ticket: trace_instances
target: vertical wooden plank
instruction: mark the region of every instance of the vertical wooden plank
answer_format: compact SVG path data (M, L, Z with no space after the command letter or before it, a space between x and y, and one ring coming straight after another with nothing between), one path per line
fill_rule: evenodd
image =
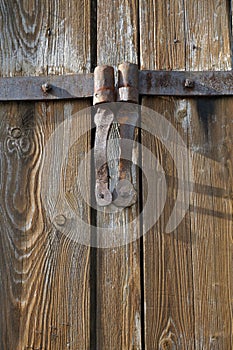
M191 214L192 249L194 292L195 334L195 349L225 349L232 348L232 275L230 267L232 263L232 180L231 172L232 164L232 143L229 137L232 127L232 98L220 98L215 100L200 99L195 102L189 101L191 112L191 116L189 124L190 132L190 146L193 151L193 164L195 185L197 189L193 192L192 201L193 210ZM189 1L185 2L187 49L187 67L191 70L227 70L232 69L231 44L230 2L222 1L211 1L207 3Z
M90 101L75 101L77 102L35 103L8 103L0 105L1 125L0 139L1 145L1 264L0 301L2 306L2 316L0 326L0 346L4 349L88 349L90 345L89 326L90 311L89 302L89 248L74 242L54 226L47 212L41 197L42 175L46 145L51 135L62 122L80 110L90 105ZM14 1L10 3L4 0L0 2L1 30L1 76L52 74L89 71L91 59L90 54L90 0L71 1ZM91 147L89 132L75 144L70 151L65 181L66 195L75 197L80 217L88 223L90 219L89 208L74 185L78 174L78 165L83 156ZM77 128L83 130L91 126L91 116L84 121L79 121ZM57 160L55 153L51 158L51 162L56 164ZM49 186L53 187L53 179L48 179ZM86 178L88 173L85 168Z
M96 313L97 335L97 349L141 349L140 274L140 258L139 241L135 241L127 245L121 247L102 249L97 249L97 308ZM138 27L137 14L137 2L129 0L118 0L113 2L109 2L100 0L97 4L98 21L97 25L98 29L97 42L97 64L107 64L116 67L124 61L129 61L136 64L138 51L137 42L137 31ZM137 217L138 213L138 204L130 208L118 213L97 212L97 236L98 234L98 227L105 227L110 229L113 235L115 228L123 224L120 234L125 235L137 236L141 227L138 222L133 230L127 230L126 224ZM134 176L134 182L136 186L136 179Z
M231 26L230 19L230 9L229 2L222 0L217 2L213 1L206 3L200 1L194 2L185 2L185 21L186 43L186 60L187 70L231 70L232 67L231 62L231 55L230 44L231 40L230 35Z
M185 44L184 21L184 14L183 1L163 1L151 0L143 1L139 1L140 23L140 61L141 69L172 70L185 70Z
M24 349L41 347L51 349L63 348L70 344L70 348L75 349L79 346L89 348L89 249L79 245L60 233L51 223L51 219L47 215L40 193L42 185L41 180L41 170L43 158L43 152L49 137L57 125L67 117L71 108L73 113L86 106L87 102L70 104L58 103L48 105L39 104L35 107L34 103L26 104L4 104L1 111L5 110L1 126L1 138L2 204L1 223L4 234L2 238L2 269L3 293L2 298L3 312L6 316L6 325L2 325L4 348ZM76 145L70 160L71 164L78 163L78 158L81 150L85 150L90 146L88 135ZM81 198L76 198L84 219L89 221L89 213ZM56 153L51 158L51 162L57 162ZM73 170L72 184L78 172ZM11 308L17 310L12 314L8 314ZM12 275L12 279L6 278L8 274ZM15 323L18 330L15 335ZM84 128L80 122L79 128ZM10 266L9 273L6 266Z
M101 0L97 2L97 11L98 15L97 32L98 32L97 39L97 59L99 65L104 64L111 65L116 68L121 62L128 61L132 63L138 63L138 23L137 14L138 10L137 1L123 0L116 1L110 4Z
M145 299L144 303L145 321L145 349L194 349L193 282L190 225L189 214L172 233L166 233L165 229L176 201L177 187L177 166L166 148L166 140L164 144L151 134L142 129L142 144L152 152L159 161L166 174L167 199L163 212L155 225L144 237L144 293ZM184 29L185 17L183 1L176 0L163 2L155 1L140 1L140 35L141 69L147 69L186 70L186 39ZM187 107L184 99L162 98L143 98L142 105L150 108L161 114L161 121L164 117L177 131L187 144L188 131L183 126L182 122L187 113ZM166 133L168 142L174 142L173 146L175 154L179 156L179 149L174 139L168 138L172 135L169 125ZM160 206L160 199L166 188L159 188L158 196L154 199L154 211ZM145 152L142 151L142 168L148 161ZM145 202L146 200L147 192L144 183L143 196ZM180 210L183 211L184 203L180 203ZM154 167L153 162L150 167Z
M195 186L191 204L191 225L193 253L194 306L195 318L195 349L232 348L232 314L231 310L232 290L232 274L231 270L232 260L232 178L231 174L232 162L232 142L229 138L229 133L232 129L232 99L223 98L212 101L205 99L190 102L192 109L192 118L190 122L190 139L193 152L192 160L194 171Z
M17 158L16 146L13 141L21 136L21 130L17 124L18 115L20 114L20 109L17 104L1 104L1 129L0 133L1 147L1 207L1 262L0 266L1 272L1 279L0 281L1 291L0 295L2 308L1 326L0 330L1 334L0 339L1 348L5 349L9 348L13 348L17 349L19 343L20 333L21 302L22 284L22 260L20 259L22 249L21 244L21 236L25 221L25 215L27 203L24 193L25 183L20 180L18 173L20 170L20 165ZM21 109L25 116L24 120L30 119L34 112L34 106L30 105L28 108L24 105ZM25 170L23 165L23 178L25 178ZM20 147L22 156L24 153ZM22 182L22 189L19 183Z
M172 348L193 349L232 348L232 342L230 330L232 326L231 309L232 277L230 271L232 252L232 199L231 190L232 186L230 174L232 145L225 127L232 128L232 104L231 99L210 100L206 99L194 100L166 99L151 98L143 100L143 104L161 113L172 123L193 152L192 161L194 169L194 191L191 195L190 211L176 230L170 236L163 232L175 201L173 192L176 188L175 173L167 155L166 149L158 142L153 143L153 138L144 133L142 137L143 143L153 151L161 161L167 175L167 202L163 214L157 224L145 238L144 245L145 303L145 332L146 348ZM229 21L230 15L227 2L175 1L160 5L156 2L140 3L141 34L141 66L146 69L165 69L214 70L231 69L231 59L229 31L230 25ZM181 43L179 55L171 54L174 47L170 39L175 27L181 28ZM155 40L150 43L150 51L145 54L144 42L154 35ZM153 29L162 26L165 39L161 40L161 36ZM182 11L176 13L174 26L174 13L167 12L169 8L180 8ZM174 64L164 64L166 56L174 58ZM149 22L151 30L147 32L144 28L144 24ZM166 20L161 14L167 13ZM150 57L154 55L154 62ZM179 57L179 63L175 60Z
M171 155L166 147L168 143L164 143L146 131L142 129L142 144L152 152L161 165L166 175L166 185L162 189L158 181L158 191L153 191L155 197L153 204L154 214L161 206L160 202L166 191L166 202L162 213L156 224L150 229L144 237L144 271L145 345L145 349L165 349L169 348L194 349L194 326L193 303L193 287L191 241L189 215L187 214L177 228L171 233L166 233L166 227L176 202L178 176L175 159ZM183 140L187 142L187 135L183 129L181 120L186 108L184 100L167 98L144 98L143 105L161 114L160 119L166 118L167 122L164 126L168 130L163 130L167 137L167 142L173 142L173 151L178 158L180 149L172 136L172 126L176 128L177 133L182 136ZM147 158L144 150L142 156L142 169L149 162L151 169L155 167L154 161ZM184 211L185 203L181 202L179 206L179 212ZM145 203L148 193L144 187L143 194ZM148 213L143 215L145 227ZM180 176L188 182L183 171ZM188 199L184 196L184 201Z
M0 1L0 21L1 25L0 38L1 47L0 66L0 76L30 75L40 75L85 72L89 72L91 67L90 50L90 0L69 1L61 0L54 2L47 0L40 1L36 0L14 0L10 2L6 0Z

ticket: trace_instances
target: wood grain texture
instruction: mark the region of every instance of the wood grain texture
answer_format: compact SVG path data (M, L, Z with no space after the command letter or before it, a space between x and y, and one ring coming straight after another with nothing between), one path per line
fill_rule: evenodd
M184 1L185 20L186 56L186 70L232 70L230 40L230 8L229 4L230 2L222 0L216 1L212 0L208 2L197 1L193 2Z
M90 303L89 248L76 243L61 232L48 215L41 193L45 148L50 137L57 127L73 114L90 105L90 101L80 100L74 102L28 103L6 103L0 105L1 180L0 184L1 196L1 207L0 211L1 233L0 300L2 307L0 329L0 347L5 350L12 349L20 350L31 349L88 349L90 345ZM71 72L81 73L90 71L90 1L13 1L9 2L2 0L0 4L1 41L1 76L62 74ZM67 169L63 169L67 177L63 183L66 196L70 202L76 200L76 211L83 220L90 223L90 212L77 186L78 165L91 145L90 134L86 134L72 146L69 155ZM91 124L91 118L88 114L88 121L79 121L77 127L80 131ZM57 165L56 146L51 156L51 164ZM54 179L48 177L47 184L53 189ZM88 169L84 169L85 175L88 179Z
M232 217L233 210L232 203L232 141L228 138L232 130L232 101L223 98L213 101L205 100L191 101L192 117L190 124L190 142L193 152L193 162L195 186L191 204L191 224L193 255L194 295L195 329L195 343L196 349L205 349L232 348L232 308L231 304L232 296Z
M176 230L169 234L165 234L165 228L175 203L177 188L177 182L176 165L166 149L154 136L142 131L142 142L159 160L167 176L167 200L162 215L156 224L147 234L144 239L144 265L145 345L146 349L195 349L194 336L193 287L190 223L188 214ZM154 1L145 3L140 1L140 29L142 34L140 39L141 55L141 67L145 69L173 69L185 70L185 34L183 29L185 20L183 1L161 2ZM179 131L186 142L187 136L179 121L186 104L183 99L163 98L143 98L142 104L160 113ZM154 200L155 211L159 205L160 196ZM142 167L148 160L142 151ZM149 23L151 29L146 32L144 23ZM144 187L144 202L146 199L146 192ZM144 46L148 50L145 54ZM160 188L161 193L165 190ZM178 145L174 144L174 149Z
M72 0L67 1L63 0L52 2L48 0L26 0L22 1L18 0L9 1L5 0L0 0L0 21L1 25L0 36L0 47L1 51L0 60L0 76L33 75L62 74L66 73L89 72L91 64L90 53L90 0L80 0L76 1Z
M226 127L231 131L232 119L231 112L232 104L231 99L203 100L156 98L144 98L143 104L161 113L173 124L193 153L192 162L194 170L194 189L191 194L191 206L182 223L171 235L165 235L164 229L175 200L173 192L176 191L175 171L165 149L145 133L142 137L143 143L157 155L168 175L167 184L168 189L167 200L163 215L154 228L144 239L145 311L145 331L146 349L224 349L232 348L232 310L230 302L232 298L232 275L230 271L232 260L232 197L230 188L232 188L231 168L232 158L231 154L232 146ZM176 1L163 3L149 2L140 4L141 31L141 65L144 69L223 70L231 68L231 59L229 29L230 12L227 2ZM174 29L179 27L181 40L174 44L170 37L178 37ZM145 43L150 42L150 51L145 54ZM150 23L151 30L145 32L144 23ZM180 12L171 12L173 8L179 8ZM151 272L154 267L155 273Z
M29 104L18 104L14 103L1 105L2 120L1 127L1 227L2 231L1 240L1 248L3 253L1 257L1 298L3 321L1 325L1 344L3 349L54 349L67 348L74 349L81 348L86 350L89 346L89 248L79 245L66 236L62 235L47 215L46 208L41 196L42 179L41 175L45 145L51 134L59 124L73 113L87 106L87 102L75 102L77 103ZM85 203L74 187L78 167L74 168L79 162L80 154L88 150L91 138L87 135L75 144L68 163L66 189L67 194L71 192L78 202L79 214L84 220L89 221L89 212ZM50 162L57 162L56 155L56 149L53 155ZM48 179L48 185L53 187L53 179ZM83 128L82 122L77 127Z
M140 34L140 61L141 69L172 70L185 70L185 43L184 22L184 9L182 0L170 1L145 0L147 1L139 0Z
M194 191L192 198L193 202L193 211L191 213L192 253L193 265L195 334L195 343L196 349L205 349L232 348L232 275L231 270L232 266L232 198L231 194L232 180L231 176L232 158L232 144L228 136L232 129L232 99L224 99L188 101L191 113L189 117L190 121L190 146L193 151L194 185L204 185L202 191ZM231 40L230 33L230 13L229 2L223 1L211 1L208 6L199 0L194 7L191 2L187 2L185 7L186 19L187 55L187 68L191 70L223 70L232 69L232 60L230 44Z
M97 251L97 308L96 312L97 338L96 349L141 349L141 332L140 265L140 257L139 240L124 246L113 249L103 249ZM138 51L137 42L137 32L138 28L137 15L137 6L135 1L123 0L109 2L100 0L97 9L98 16L97 29L98 27L97 40L97 64L110 64L115 68L122 62L126 60L136 64ZM130 221L137 217L139 208L137 204L119 213L115 213L97 212L97 226L110 228L114 234L114 228L122 225L120 235L128 235L136 237L140 229L140 223L136 224L134 229L128 231L125 225ZM134 183L136 186L136 177L134 176Z
M153 203L153 208L150 207L151 215L161 207L161 199L164 195L165 189L167 192L167 197L164 209L158 221L144 237L144 294L145 298L144 303L145 311L145 349L194 349L194 326L193 303L193 280L191 246L190 223L190 216L187 214L179 226L172 233L166 233L166 227L172 211L175 205L178 188L178 175L175 161L169 152L166 148L166 141L164 143L144 130L142 132L142 144L151 151L160 163L166 175L166 188L160 186L158 181L158 189L156 193L154 189L148 189L148 191L153 191L155 197ZM173 141L169 138L172 134L171 126L172 124L187 143L187 135L182 128L182 124L179 119L183 110L184 101L180 99L168 98L148 98L143 100L143 105L157 112L170 123L165 132L168 141ZM143 150L142 155L142 169L149 165L152 170L155 166L153 160L147 158ZM174 139L173 151L177 156L180 150ZM178 215L184 211L184 202L180 202ZM143 205L146 202L148 193L145 187L143 191L144 199ZM148 213L145 213L143 217L145 226ZM185 176L183 171L180 176Z
M97 61L98 65L104 64L111 65L115 68L121 63L125 61L128 61L132 63L138 63L138 10L137 1L129 0L119 0L111 2L111 3L100 0L97 4L98 21L97 26Z

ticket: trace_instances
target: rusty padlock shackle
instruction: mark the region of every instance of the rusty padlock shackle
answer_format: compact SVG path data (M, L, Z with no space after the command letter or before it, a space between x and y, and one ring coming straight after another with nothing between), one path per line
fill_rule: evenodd
M123 147L123 141L126 139L133 141L135 128L138 118L138 113L124 105L117 113L116 118L120 126L120 135L122 142L120 141L121 148L119 167L119 176L118 181L112 195L109 189L109 173L107 161L107 141L110 128L114 118L113 112L108 107L101 108L101 103L114 102L127 102L138 103L139 98L138 85L138 65L126 62L118 66L118 82L117 89L115 92L114 71L113 67L104 65L96 67L94 74L94 92L93 105L100 105L95 115L96 133L94 150L96 182L95 193L97 205L104 206L112 203L117 206L122 207L128 207L132 205L136 202L136 192L132 184L131 168L132 150L132 141L129 147Z

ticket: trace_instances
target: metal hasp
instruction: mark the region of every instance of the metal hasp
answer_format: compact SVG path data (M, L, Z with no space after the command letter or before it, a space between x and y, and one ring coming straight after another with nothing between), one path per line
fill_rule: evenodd
M116 206L121 207L128 207L134 204L137 199L137 194L132 184L131 165L132 167L132 151L135 127L138 119L137 108L132 108L132 105L124 103L120 104L112 110L107 102L125 102L138 103L138 68L136 64L124 63L119 66L118 75L118 83L117 94L115 94L114 73L114 69L109 66L97 66L94 73L94 94L93 103L96 107L95 115L94 119L96 126L95 144L94 148L95 168L96 181L95 192L96 201L99 206L106 206L112 203ZM109 172L107 158L107 145L110 128L115 119L119 125L120 141L120 153L118 173L118 180L112 194L109 188Z
M132 181L131 169L132 165L132 152L135 129L138 119L138 113L137 108L128 103L122 103L122 105L118 111L116 117L119 124L120 134L120 151L119 174L119 178L114 192L113 193L113 204L120 207L128 207L137 202L137 194L133 186ZM136 64L124 63L118 66L118 78L117 101L121 102L139 103L138 80L138 67Z
M98 205L102 206L106 206L112 203L112 195L109 189L109 173L107 161L107 141L109 130L114 118L114 114L110 109L103 105L102 108L100 104L96 109L94 120L96 125L95 144L94 148L95 168L96 182L95 191L96 201ZM94 75L94 91L93 104L96 105L106 102L115 102L115 96L114 70L111 66L99 66L95 68Z

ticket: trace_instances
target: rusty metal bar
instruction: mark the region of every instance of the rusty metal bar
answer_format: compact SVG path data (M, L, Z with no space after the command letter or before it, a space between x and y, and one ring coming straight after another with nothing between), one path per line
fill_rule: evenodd
M180 96L222 96L233 95L233 71L209 71L195 72L173 71L146 71L141 70L139 74L139 93L143 95Z
M233 96L233 71L204 71L200 72L170 71L153 71L141 70L139 73L139 95L164 96L179 96L183 97L202 96ZM21 77L0 78L0 101L34 101L53 100L66 99L89 98L93 96L94 88L94 74L78 74L57 76ZM124 86L120 85L119 94L124 94L128 93ZM122 77L122 83L124 84L124 77ZM131 96L134 90L131 89Z
M135 129L138 119L138 115L137 106L132 108L132 104L128 104L124 103L118 111L116 117L119 124L120 140L120 151L119 174L118 181L116 185L113 197L113 204L119 207L129 207L137 202L137 193L132 183L132 176L131 172L132 162L132 152ZM132 102L137 104L139 102L138 81L138 67L136 64L128 63L124 63L118 66L118 87L117 100L120 102ZM132 141L127 143L126 140Z
M114 71L113 67L104 65L96 67L94 73L94 89L93 104L96 105L96 110L94 120L96 125L95 144L94 148L95 168L96 180L95 193L96 201L99 206L106 206L112 203L112 195L109 189L109 172L107 160L107 140L110 127L114 119L114 115L112 111L107 107L101 108L101 103L114 102L115 100L115 86Z
M20 77L0 78L0 101L39 101L48 100L69 99L91 97L93 94L93 88L94 82L93 74L77 74L73 75L50 76L46 77L44 76L32 77Z

